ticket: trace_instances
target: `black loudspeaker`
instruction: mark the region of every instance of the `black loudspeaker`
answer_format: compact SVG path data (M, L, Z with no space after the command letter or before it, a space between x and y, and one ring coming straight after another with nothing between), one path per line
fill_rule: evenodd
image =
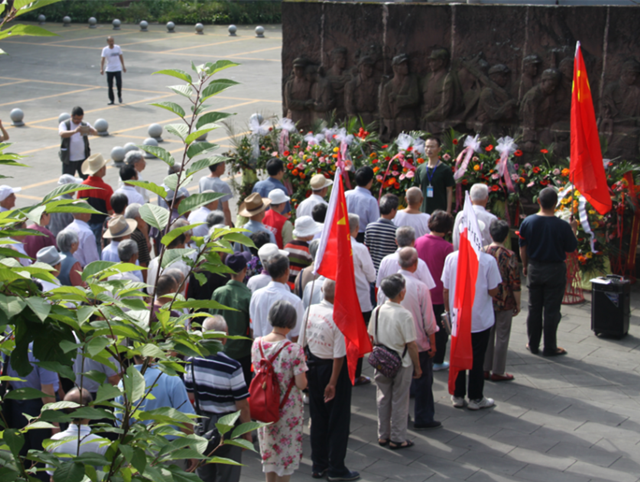
M630 281L619 276L615 275L609 275L592 280L592 305L591 328L597 337L600 335L623 338L628 333L630 318L630 299L631 285Z

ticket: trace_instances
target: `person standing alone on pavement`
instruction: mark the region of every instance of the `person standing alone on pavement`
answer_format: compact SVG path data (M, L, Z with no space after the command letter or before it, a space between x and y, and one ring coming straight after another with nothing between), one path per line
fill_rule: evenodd
M108 86L109 105L113 105L115 99L113 89L113 82L115 78L119 103L122 103L122 72L126 73L126 68L124 64L123 54L119 45L116 45L113 37L109 36L107 39L107 47L103 48L101 56L101 75L104 75L105 71L105 60Z
M81 107L77 106L71 110L71 118L59 124L59 134L61 138L61 143L59 153L59 157L62 164L62 174L69 174L74 177L76 170L78 174L83 180L88 177L81 172L82 163L91 155L88 135L98 135L96 130L88 123L83 121L84 112Z

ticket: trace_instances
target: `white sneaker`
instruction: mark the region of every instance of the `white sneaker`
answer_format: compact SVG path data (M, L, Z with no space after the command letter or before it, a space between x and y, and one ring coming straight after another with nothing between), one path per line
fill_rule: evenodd
M468 410L477 410L491 407L495 406L495 402L492 398L483 397L482 399L470 400L468 404Z
M309 399L308 395L303 393L303 403L307 405L309 404Z
M451 396L451 400L454 408L464 408L465 404L465 400L464 397L459 397Z
M449 364L448 362L444 362L440 364L433 364L433 370L434 372L446 370L449 368Z

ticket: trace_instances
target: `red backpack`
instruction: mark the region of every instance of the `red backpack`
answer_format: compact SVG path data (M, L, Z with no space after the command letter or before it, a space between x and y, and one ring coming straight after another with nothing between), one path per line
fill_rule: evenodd
M280 417L280 409L284 406L295 383L295 378L292 379L282 401L280 399L280 389L275 371L274 372L273 363L284 348L291 343L287 342L268 359L264 355L262 343L260 339L259 346L261 357L257 370L249 388L250 397L249 400L251 418L260 422L269 423L275 423L279 421Z

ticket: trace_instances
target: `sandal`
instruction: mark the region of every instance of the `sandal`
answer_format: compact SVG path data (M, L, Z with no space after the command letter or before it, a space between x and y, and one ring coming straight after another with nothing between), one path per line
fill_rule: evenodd
M538 354L539 352L539 350L537 349L532 349L529 344L526 344L526 349L532 353L533 354Z
M364 385L369 384L371 383L371 379L369 377L363 376L361 376L355 380L354 386L360 386Z
M568 353L564 348L558 347L557 346L556 352L552 353L547 353L543 352L543 355L546 356L560 356L565 355Z
M389 439L378 439L378 444L381 446L385 446L389 444Z
M396 442L390 441L389 444L389 448L392 450L397 450L407 448L414 446L414 444L411 440L407 440L403 442Z

